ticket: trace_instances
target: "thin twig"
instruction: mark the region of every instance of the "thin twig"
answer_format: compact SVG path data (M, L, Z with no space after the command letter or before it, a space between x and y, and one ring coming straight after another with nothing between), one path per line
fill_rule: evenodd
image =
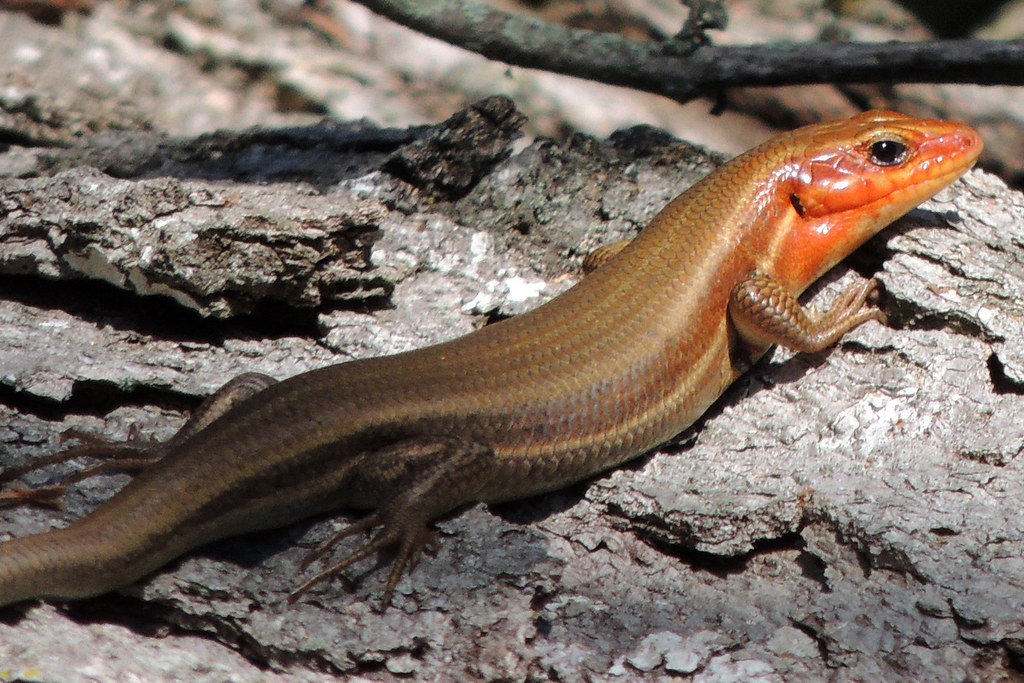
M751 46L699 46L684 57L673 43L635 42L619 35L558 26L533 16L509 14L471 0L355 0L371 10L418 31L510 65L540 69L660 94L684 103L698 96L717 95L723 88L828 83L891 83L926 82L1024 85L1024 40L1005 41L951 40L923 42L778 44Z

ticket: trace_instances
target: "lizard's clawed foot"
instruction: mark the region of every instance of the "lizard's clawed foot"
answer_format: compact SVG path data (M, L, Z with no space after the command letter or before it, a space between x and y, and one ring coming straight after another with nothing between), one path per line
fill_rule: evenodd
M875 320L884 325L887 321L886 314L875 306L880 295L880 284L877 279L872 278L862 283L848 287L840 294L830 308L822 317L818 324L824 327L833 327L850 318L857 318L865 322L869 320Z
M380 525L384 526L370 541L343 559L325 568L296 588L289 597L289 604L293 603L317 584L339 573L358 562L391 546L398 547L379 608L380 612L390 605L396 588L407 568L410 572L417 564L425 546L433 546L437 534L422 521L395 519L386 513L378 511L342 529L310 553L301 564L303 571L312 563L325 555L342 540Z
M317 583L388 547L396 547L396 554L380 606L381 612L389 606L397 585L405 571L415 567L425 546L433 544L435 533L427 526L440 515L475 499L478 490L487 480L487 473L492 469L493 455L489 448L474 442L448 437L421 437L401 441L368 455L359 474L364 486L376 491L386 491L387 497L377 511L338 532L310 554L302 565L303 569L328 552L344 538L381 526L380 530L370 541L340 561L329 566L298 587L288 599L292 604Z
M0 483L15 481L30 472L78 458L93 458L101 461L63 479L57 484L28 489L19 489L0 492L0 506L40 505L61 507L59 499L71 484L108 472L125 472L135 474L162 458L166 452L205 428L233 407L258 393L277 381L269 376L257 373L245 373L232 379L199 406L186 423L169 441L162 443L155 439L142 437L137 424L130 425L127 441L117 442L74 428L67 429L60 436L60 442L77 441L78 445L46 457L36 459L23 465L6 469L0 475Z
M43 458L39 458L20 466L9 468L0 474L0 484L16 480L28 473L47 467L83 457L104 459L103 461L63 478L59 483L32 488L14 489L0 492L0 506L36 505L61 508L60 498L71 484L108 472L137 472L159 458L159 454L152 454L153 442L141 440L133 425L127 442L115 442L75 429L66 430L60 437L61 442L78 441L79 445Z
M48 485L31 488L19 488L0 492L0 507L15 507L29 505L59 509L63 507L60 499L67 488L67 484Z

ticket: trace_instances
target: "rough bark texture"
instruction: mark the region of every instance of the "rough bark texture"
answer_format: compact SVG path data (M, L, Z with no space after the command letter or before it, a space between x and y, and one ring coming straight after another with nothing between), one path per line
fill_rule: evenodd
M440 523L439 548L400 584L394 608L375 613L385 573L368 562L295 605L285 603L307 550L353 517L342 515L213 545L114 595L63 605L30 604L0 610L0 677L57 680L328 680L338 673L368 679L641 680L683 674L698 680L992 680L1024 673L1024 341L1024 197L976 171L863 248L814 294L826 301L845 280L875 273L884 281L889 326L867 325L828 353L794 357L778 350L733 387L702 421L671 445L596 480L533 500L469 509ZM169 436L199 399L239 372L256 370L282 377L325 364L421 346L525 310L572 285L581 253L632 233L717 161L650 128L635 128L603 141L576 135L564 142L514 143L521 117L505 99L484 100L436 126L394 129L327 123L172 138L153 132L133 108L74 90L57 96L8 88L0 92L0 120L8 146L0 162L0 467L58 451L60 433L73 426L116 438ZM126 481L120 474L76 484L62 509L0 509L0 538L41 532L80 516ZM26 485L54 481L78 464L27 476Z
M1024 638L1023 479L1022 331L1024 198L977 171L858 253L857 269L882 277L890 326L867 325L830 353L793 357L779 351L736 385L693 431L635 465L567 491L494 509L476 507L442 523L440 548L402 583L394 608L377 615L381 574L364 565L353 589L334 581L294 607L285 604L305 551L347 516L217 544L114 596L56 608L34 605L6 610L0 629L0 661L10 670L74 679L85 656L95 661L95 675L222 676L230 662L239 677L315 677L317 672L391 676L575 679L689 673L706 678L984 678L1017 670ZM60 431L77 425L122 438L130 425L166 436L180 420L177 410L245 369L282 376L345 358L394 351L460 334L492 317L517 313L570 285L577 253L640 227L666 200L708 169L708 160L650 129L634 129L605 142L578 137L563 146L539 141L508 157L519 117L506 100L487 100L387 153L368 153L364 166L315 193L316 176L271 184L169 177L117 178L85 166L0 183L0 252L5 269L2 306L3 459L9 465L56 449ZM376 288L355 310L351 299L324 298L266 275L267 262L297 262L311 280L347 261ZM32 534L80 515L124 480L111 476L75 487L64 511L3 510L3 533ZM436 175L409 171L441 165L459 139L496 151L460 164L461 198L439 201ZM233 152L261 167L304 152L242 133ZM137 285L144 272L168 277L164 297ZM211 286L208 282L257 282L267 286ZM153 634L164 635L158 655L151 654Z

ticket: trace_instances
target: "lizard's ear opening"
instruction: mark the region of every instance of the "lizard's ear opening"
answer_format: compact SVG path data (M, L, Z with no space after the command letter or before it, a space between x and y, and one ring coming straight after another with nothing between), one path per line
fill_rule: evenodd
M794 193L790 196L791 203L794 209L800 217L804 217L806 212L802 204L798 195Z

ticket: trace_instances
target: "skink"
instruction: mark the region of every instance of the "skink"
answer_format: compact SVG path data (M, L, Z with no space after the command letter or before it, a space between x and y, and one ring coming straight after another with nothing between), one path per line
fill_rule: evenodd
M603 248L588 263L593 270L569 291L532 311L448 342L406 353L325 367L275 383L259 375L242 375L193 418L128 485L92 513L65 528L0 544L0 605L35 598L70 599L101 594L137 580L193 548L223 537L282 525L335 508L369 509L371 513L330 540L314 556L323 554L346 536L379 526L373 538L299 587L298 592L382 549L393 546L397 554L383 594L386 607L406 567L415 561L433 519L466 503L505 501L562 487L640 455L690 426L741 373L776 343L804 352L823 349L863 322L884 319L871 302L875 281L850 288L821 316L796 301L804 289L871 236L963 174L976 160L983 146L976 132L963 125L875 110L843 121L805 127L775 138L728 163L672 201L635 239Z

